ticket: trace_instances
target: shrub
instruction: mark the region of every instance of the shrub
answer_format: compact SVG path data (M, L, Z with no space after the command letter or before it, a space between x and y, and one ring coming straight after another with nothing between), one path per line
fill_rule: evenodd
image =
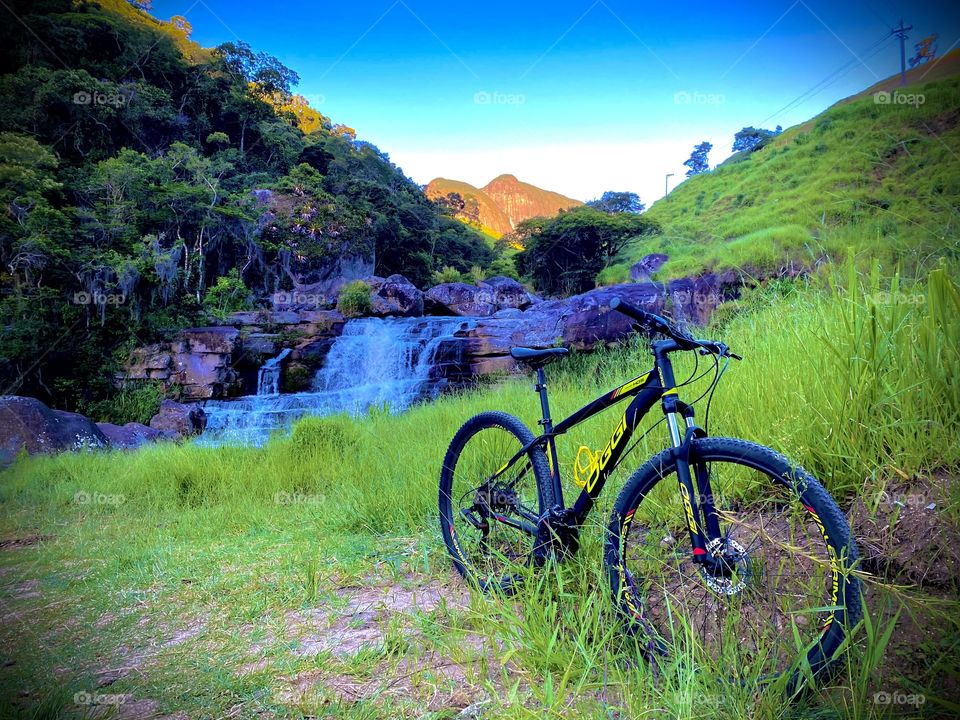
M204 307L212 316L222 319L232 312L245 309L249 306L251 294L241 278L237 268L232 268L227 275L218 277L215 283L206 290L203 302Z
M459 282L463 281L463 277L457 269L451 266L444 266L442 269L433 273L433 280L438 284Z
M152 416L158 412L160 404L165 396L163 385L158 382L147 382L138 384L130 383L126 384L123 389L112 397L92 403L83 410L97 422L107 422L120 425L130 422L138 422L144 424L148 424Z
M373 309L372 292L371 287L361 280L356 280L345 285L340 292L337 303L337 308L345 317L357 317L371 313Z

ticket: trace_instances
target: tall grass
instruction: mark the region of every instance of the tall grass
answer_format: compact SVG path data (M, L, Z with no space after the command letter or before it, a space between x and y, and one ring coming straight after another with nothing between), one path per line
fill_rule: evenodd
M931 273L925 284L905 288L896 278L883 284L878 274L862 277L851 266L845 280L826 289L784 285L744 301L744 310L721 326L701 331L721 338L746 358L725 374L710 408L710 434L741 437L769 445L806 466L839 495L862 488L866 480L880 476L904 476L960 463L960 382L960 289L943 267ZM290 438L275 437L263 448L212 448L165 444L136 451L34 458L18 462L3 474L2 498L54 507L71 502L77 492L119 493L145 510L207 508L218 505L253 511L282 493L323 495L316 513L333 527L364 527L374 532L421 529L435 511L437 473L445 448L456 429L471 415L492 408L514 413L534 428L540 411L528 382L507 379L498 384L443 398L397 416L379 410L361 418L307 418L298 424ZM551 367L551 402L555 418L572 412L593 397L646 370L652 362L644 342L640 341L572 359ZM579 444L603 446L616 419L600 417L560 441L561 466L571 468ZM632 467L664 444L666 432L658 429L623 463ZM692 369L693 358L677 357L677 376ZM681 394L695 399L705 387L706 379Z
M53 569L49 586L96 619L106 612L123 612L133 602L177 614L185 591L194 599L187 613L217 615L232 633L242 624L256 625L337 595L332 585L342 577L368 578L372 562L402 583L409 571L443 574L448 565L436 526L437 472L450 437L469 416L486 409L507 410L535 428L539 405L528 381L508 379L417 407L399 416L376 410L363 417L307 418L260 449L164 444L135 451L20 459L0 476L0 500L5 534L57 536L37 557ZM746 359L731 366L711 404L710 433L746 437L779 449L815 472L842 501L896 478L959 465L960 383L960 288L944 267L934 271L923 285L908 286L876 274L860 275L852 268L825 285L778 285L743 298L738 313L722 317L702 334L720 337ZM485 686L496 699L490 717L674 717L776 718L825 711L784 707L781 696L723 682L725 671L703 672L681 657L658 669L641 662L634 641L620 634L605 591L601 545L610 503L625 475L666 443L661 425L628 456L583 535L582 553L560 569L536 575L516 599L474 600L468 609L440 616L431 632L443 640L458 628L487 639L503 669L499 686ZM549 369L554 415L562 417L604 391L648 369L652 358L640 339L605 351L576 355ZM892 632L890 622L872 621L864 648L859 646L836 687L810 699L834 717L861 717L875 712L871 684ZM180 668L155 669L157 683L208 684L197 702L210 703L206 714L222 715L233 685L252 695L255 680L233 680L215 653L187 679ZM569 471L580 443L601 448L617 420L611 415L576 430L560 444L560 462ZM44 678L66 648L47 639L29 650ZM956 616L943 611L944 637L957 638ZM707 385L708 377L682 389L681 396L693 400ZM695 357L677 357L678 379L693 371ZM368 704L345 705L343 717L362 717ZM294 675L287 647L277 665ZM466 650L451 639L449 657L460 658Z

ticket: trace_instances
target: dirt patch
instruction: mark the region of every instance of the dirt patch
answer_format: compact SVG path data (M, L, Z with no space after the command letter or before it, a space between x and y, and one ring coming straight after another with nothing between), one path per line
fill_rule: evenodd
M281 694L281 701L292 704L336 702L349 705L361 701L376 701L381 703L399 699L415 702L420 712L456 711L482 702L487 696L482 688L484 679L495 680L492 668L497 666L489 660L485 670L479 659L457 662L445 657L438 651L426 651L416 657L404 658L398 662L380 661L368 679L327 671L312 671L287 680L287 687Z
M202 621L198 620L193 620L184 628L174 632L170 639L163 643L163 648L175 647L200 634L206 624Z
M299 655L315 655L322 652L330 652L338 656L352 655L364 649L371 649L383 645L390 620L399 615L410 617L419 612L431 612L443 603L452 606L465 606L470 595L465 587L447 586L432 581L424 584L407 587L396 585L381 585L375 582L363 587L355 586L339 588L337 594L341 602L324 604L314 609L290 612L287 616L288 633L299 639L299 647L294 651Z
M117 720L188 720L187 714L183 712L177 712L168 715L162 714L160 701L152 699L137 699L128 694L79 693L74 697L79 697L84 701L84 705L78 705L74 708L92 718L113 718Z
M0 538L0 550L13 550L23 548L31 547L45 541L51 540L53 536L46 535L31 535L27 536Z
M929 120L917 123L917 127L924 130L928 133L934 135L939 135L956 127L960 122L960 109L952 109Z
M851 509L851 526L860 548L863 569L886 581L942 590L956 591L960 582L960 531L945 518L944 509L948 501L947 477L922 479L914 483L894 485L870 498L858 498Z
M13 598L18 600L33 599L41 597L40 586L39 580L35 579L30 579L19 584L12 589L11 593Z

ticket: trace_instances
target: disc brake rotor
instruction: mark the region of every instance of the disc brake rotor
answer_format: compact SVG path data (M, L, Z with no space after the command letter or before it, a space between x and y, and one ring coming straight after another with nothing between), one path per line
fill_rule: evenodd
M739 594L746 586L749 573L748 556L744 547L730 538L716 538L707 544L706 549L711 556L724 558L724 562L733 566L735 572L728 573L731 576L716 575L705 566L700 567L701 576L708 587L718 595L731 596Z

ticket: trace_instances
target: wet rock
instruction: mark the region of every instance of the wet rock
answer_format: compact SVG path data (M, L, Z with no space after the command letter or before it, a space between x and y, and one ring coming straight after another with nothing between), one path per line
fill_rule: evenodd
M150 442L174 438L171 433L135 422L131 422L121 426L110 423L95 423L107 439L111 447L122 449L133 449Z
M185 438L202 433L206 426L207 421L206 414L200 405L194 404L185 404L165 399L161 404L159 412L151 418L150 427L156 430L169 432L178 438Z
M105 448L109 445L108 439L92 420L80 414L51 409L38 399L19 396L0 396L0 463L5 464L12 462L20 451L25 449L28 454L53 453L69 450L81 450Z
M397 273L384 279L376 276L370 276L364 280L372 288L373 315L383 317L390 316L417 317L423 315L424 309L424 293L405 277Z
M494 276L478 283L478 287L490 294L489 300L495 307L497 312L507 309L524 309L533 304L534 299L524 286L514 279L503 276Z
M492 301L493 296L490 290L465 283L458 282L454 283L444 283L429 289L425 294L425 302L429 313L441 315L455 315L471 317L482 317L492 315L497 308Z

